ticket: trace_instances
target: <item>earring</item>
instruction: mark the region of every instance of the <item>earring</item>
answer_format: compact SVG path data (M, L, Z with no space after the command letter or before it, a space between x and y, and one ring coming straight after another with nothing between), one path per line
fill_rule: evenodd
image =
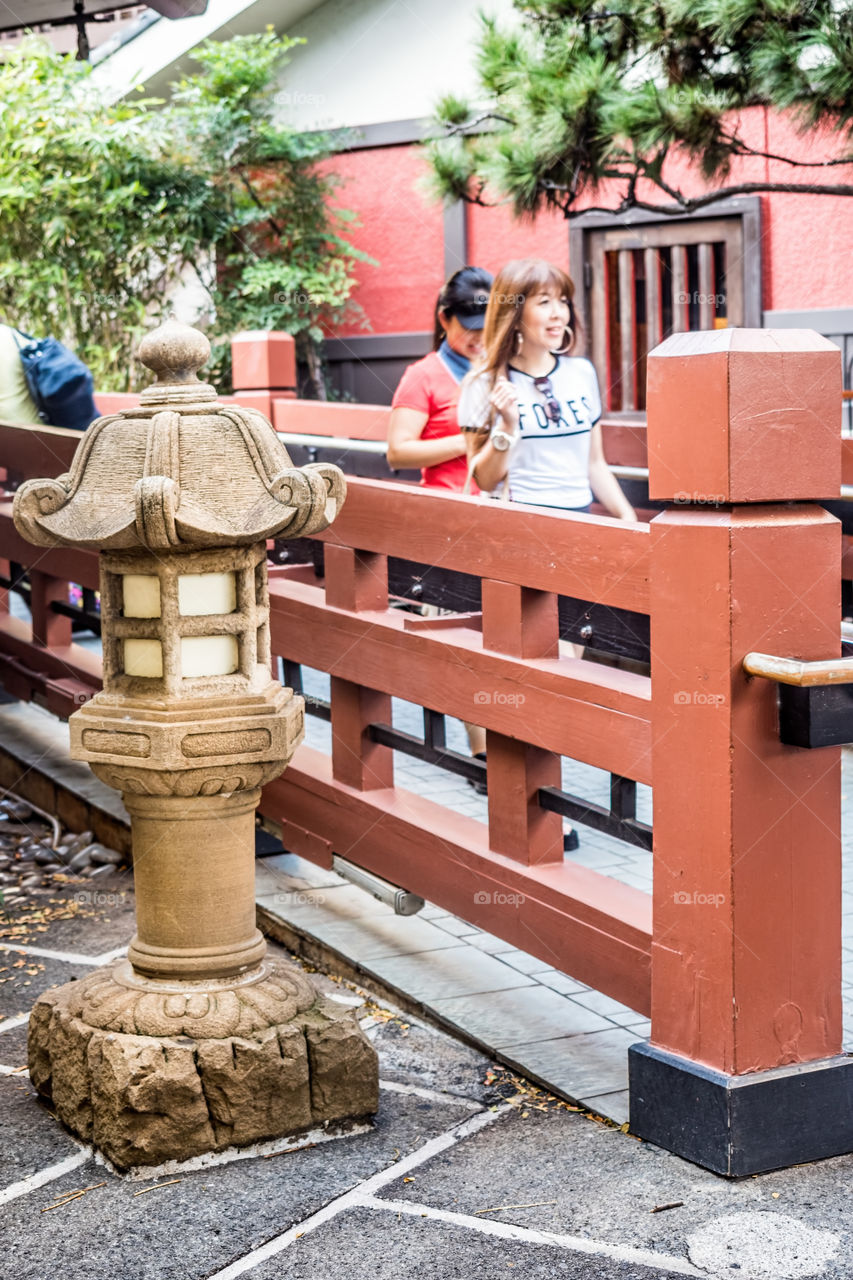
M571 326L567 324L565 331L567 337L562 347L558 349L554 350L553 354L559 355L566 354L570 351L574 340L574 333Z
M516 351L520 352L523 345L523 335L521 331L517 329L516 334Z

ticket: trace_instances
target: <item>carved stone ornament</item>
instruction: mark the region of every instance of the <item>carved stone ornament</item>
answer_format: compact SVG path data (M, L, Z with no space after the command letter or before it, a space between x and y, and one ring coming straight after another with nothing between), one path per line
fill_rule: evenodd
M25 483L15 496L14 519L21 534L39 546L60 544L100 549L104 688L70 718L71 754L121 793L131 817L137 926L126 960L39 997L29 1021L30 1079L69 1128L101 1149L119 1168L185 1158L369 1115L378 1105L378 1059L350 1011L322 999L296 966L265 961L266 943L255 924L254 871L255 814L261 787L284 769L303 736L304 702L272 677L265 539L319 532L334 519L345 497L345 477L332 465L295 468L268 421L256 411L222 406L195 374L210 353L202 334L170 321L142 341L139 358L158 376L136 409L95 421L82 436L68 476Z
M209 359L210 345L204 334L171 320L141 341L139 360L158 375L158 381L141 393L139 408L95 420L84 434L68 473L55 479L29 480L15 494L13 513L17 528L30 542L42 546L67 545L103 550L142 548L155 551L184 548L249 545L275 535L293 537L319 532L333 521L345 498L345 479L337 467L320 463L296 469L266 418L255 410L220 404L213 386L200 382L195 373Z

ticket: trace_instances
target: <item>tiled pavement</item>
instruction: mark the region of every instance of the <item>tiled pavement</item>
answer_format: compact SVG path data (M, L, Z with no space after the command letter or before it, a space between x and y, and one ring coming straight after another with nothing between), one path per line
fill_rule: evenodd
M620 1123L627 1118L626 1047L649 1034L649 1022L640 1014L430 903L417 917L401 917L336 876L290 855L267 860L259 872L258 901L265 910L339 955L482 1048L538 1080ZM484 822L487 802L453 774L395 752L395 779L397 784ZM572 857L577 862L650 893L651 854L589 829L580 828L581 847ZM606 805L610 782L606 772L565 759L562 784L567 791ZM844 993L847 1046L853 1049L853 886L847 874L844 893ZM844 751L845 832L845 872L853 866L853 793L848 806L853 755ZM420 708L395 699L392 716L395 726L413 734L421 732ZM330 751L330 725L308 716L305 740L317 750ZM303 673L305 692L328 698L328 676L305 669ZM447 720L447 745L461 751L467 750L462 724ZM651 822L650 790L639 787L638 812L642 820Z

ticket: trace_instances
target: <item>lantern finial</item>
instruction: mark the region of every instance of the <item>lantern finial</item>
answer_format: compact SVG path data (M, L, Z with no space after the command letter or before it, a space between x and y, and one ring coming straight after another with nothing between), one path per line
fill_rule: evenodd
M158 384L182 384L199 382L196 372L207 363L210 356L210 342L203 333L173 319L169 319L142 339L137 352L140 361L156 375Z

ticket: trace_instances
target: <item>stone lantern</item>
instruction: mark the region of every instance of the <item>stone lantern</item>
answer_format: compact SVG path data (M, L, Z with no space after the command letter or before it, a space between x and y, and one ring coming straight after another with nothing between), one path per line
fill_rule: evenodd
M210 354L205 336L171 321L143 339L138 356L158 377L141 395L139 408L99 419L83 435L68 475L25 483L14 498L17 530L38 546L74 546L100 550L104 689L70 718L71 754L122 795L131 817L138 928L126 959L43 995L32 1010L29 1038L30 1078L68 1127L97 1146L119 1167L158 1163L287 1135L373 1113L378 1103L377 1058L350 1011L321 997L297 966L270 963L254 916L254 817L261 786L282 772L303 735L303 700L271 677L265 539L317 533L334 519L345 497L344 476L325 463L296 470L266 418L254 410L222 405L196 374Z

